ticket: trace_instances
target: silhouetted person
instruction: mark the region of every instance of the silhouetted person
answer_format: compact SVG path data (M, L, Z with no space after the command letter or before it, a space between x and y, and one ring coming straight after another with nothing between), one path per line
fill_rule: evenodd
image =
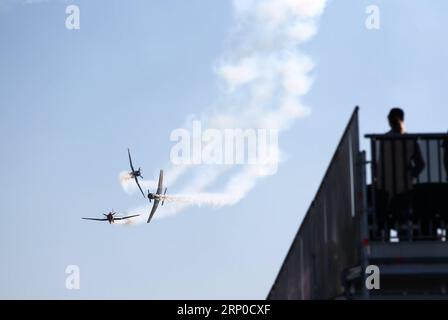
M401 136L406 134L404 123L404 111L399 108L394 108L389 111L388 119L391 130L385 134L390 135L392 139L382 141L383 145L379 152L379 177L378 181L381 185L382 189L386 190L391 196L410 190L415 180L423 170L425 165L420 148L416 140L410 139L393 139L393 136ZM384 178L382 175L384 171Z
M404 124L404 111L399 108L392 108L388 115L388 120L391 130L385 134L391 139L380 140L378 144L377 175L376 186L379 191L378 196L378 201L381 206L383 212L378 212L380 222L388 222L389 227L398 219L409 218L410 192L412 190L416 179L425 167L420 148L416 140L412 139L400 139L407 133Z

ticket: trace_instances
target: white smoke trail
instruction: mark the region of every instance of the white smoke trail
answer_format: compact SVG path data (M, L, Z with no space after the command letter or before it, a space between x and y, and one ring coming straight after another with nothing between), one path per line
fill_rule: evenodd
M248 173L244 172L232 177L223 191L215 193L206 193L206 192L191 194L183 194L162 196L160 199L166 202L174 202L184 204L190 204L200 206L206 205L218 207L235 204L242 199L247 192L254 186L255 182Z
M147 220L147 215L144 214L146 213L141 211L138 213L134 213L137 214L141 213L140 214L139 216L123 220L114 220L114 223L112 224L119 225L124 225L128 226L141 224L146 222Z
M311 112L310 108L302 103L301 98L308 93L314 80L310 73L314 67L313 60L300 50L300 46L311 39L317 33L317 24L326 4L326 0L234 0L235 27L232 31L229 50L217 64L215 70L224 87L223 93L212 110L207 111L199 118L205 128L225 129L230 128L266 128L275 129L281 132L287 130L297 119L308 116ZM272 174L260 165L235 165L231 169L218 165L187 166L179 165L165 170L167 178L164 183L172 190L181 175L193 172L194 178L174 197L167 197L167 201L178 201L177 205L166 206L157 216L161 217L175 214L190 204L218 206L233 205L242 200L256 184L259 178ZM219 178L228 176L227 182L220 192L206 192ZM119 176L124 189L128 192L138 192L134 181ZM154 190L158 181L142 181L142 188ZM138 209L150 212L149 206ZM280 157L279 149L274 152ZM229 176L224 174L233 171Z

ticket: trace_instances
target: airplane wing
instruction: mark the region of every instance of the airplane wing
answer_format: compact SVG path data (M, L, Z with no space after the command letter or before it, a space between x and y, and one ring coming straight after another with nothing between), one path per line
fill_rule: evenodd
M132 172L134 172L134 167L133 166L131 157L129 147L128 150L128 154L130 165Z
M143 196L144 196L145 199L146 197L138 181L138 179L135 175L134 178L134 179Z
M81 218L87 220L102 221L108 221L108 219L104 219L92 218Z
M162 194L163 190L163 170L160 170L158 186L156 194Z
M139 216L139 214L135 215L130 215L132 216L119 217L113 219L115 220L123 220Z
M151 212L147 221L148 224L151 221L152 217L156 211L158 207L160 201L157 199L155 199L154 202Z

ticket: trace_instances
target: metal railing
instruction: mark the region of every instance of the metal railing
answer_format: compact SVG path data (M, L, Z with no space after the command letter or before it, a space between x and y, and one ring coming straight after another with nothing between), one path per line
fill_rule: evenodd
M359 199L364 189L362 174L363 164L360 159L359 142L358 108L355 108L338 145L315 196L304 218L282 265L267 299L328 299L340 296L344 293L344 280L341 276L347 267L355 265L360 261L360 233L361 207Z
M370 237L374 240L391 241L435 240L446 241L446 237L448 218L448 134L392 134L374 135L366 135L371 141L371 171L372 183L369 194L369 205L372 209L369 219Z

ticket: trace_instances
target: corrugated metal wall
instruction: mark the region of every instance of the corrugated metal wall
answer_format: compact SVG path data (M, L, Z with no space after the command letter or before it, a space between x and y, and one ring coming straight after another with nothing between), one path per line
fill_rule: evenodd
M358 115L358 108L356 108L351 117L316 195L306 215L287 255L267 299L330 299L343 294L342 271L360 262L360 217L359 213L362 194L362 169L360 161Z

